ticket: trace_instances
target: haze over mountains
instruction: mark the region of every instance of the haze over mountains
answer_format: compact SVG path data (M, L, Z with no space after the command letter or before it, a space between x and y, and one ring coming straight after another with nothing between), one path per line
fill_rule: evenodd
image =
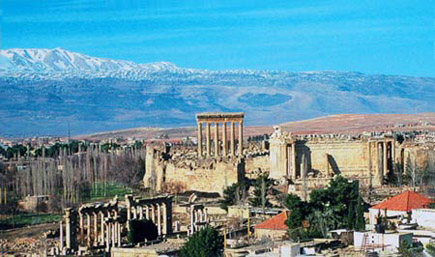
M18 49L0 50L0 136L67 135L69 128L72 135L136 127L172 127L193 126L195 122L195 113L207 111L245 111L247 125L270 125L334 114L349 113L414 113L435 111L435 78L427 78L381 75L370 75L354 72L341 72L329 71L307 72L262 71L242 70L215 71L181 68L171 63L165 62L146 64L97 58L58 49Z

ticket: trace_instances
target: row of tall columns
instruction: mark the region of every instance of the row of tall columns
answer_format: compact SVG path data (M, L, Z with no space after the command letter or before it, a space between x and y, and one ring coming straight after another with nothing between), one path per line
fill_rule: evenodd
M285 151L287 161L286 166L287 172L287 176L291 178L294 182L297 178L297 173L296 150L296 143L293 143L289 145L285 145L285 147L286 153Z
M156 224L158 231L158 235L166 235L172 233L172 211L171 198L167 202L143 203L144 204L134 202L129 196L126 197L127 213L127 222L132 219L137 219L141 220L145 218L152 221Z
M191 206L190 215L190 223L189 235L191 235L205 226L208 222L208 216L207 209L202 205L193 205Z
M242 157L243 151L243 122L241 121L237 122L233 121L230 122L230 146L228 150L227 127L227 122L223 122L221 128L222 140L219 139L219 125L221 122L210 122L206 120L206 140L205 144L206 148L206 156L212 156L212 144L211 127L212 123L214 124L214 136L213 140L214 146L214 156L226 156L229 154L233 156L237 156L236 150L235 127L236 123L238 123L238 155ZM203 122L198 122L198 154L200 157L204 155L203 146L203 142L202 127Z
M108 229L106 222L106 219L118 219L118 210L100 211L96 211L92 212L83 212L79 211L79 229L81 244L85 244L89 247L94 246L101 246L107 244L107 240ZM120 233L115 228L113 233Z
M122 228L121 224L118 219L105 218L105 237L104 234L102 240L105 240L106 251L109 252L112 246L113 247L120 247L121 245L121 232Z
M374 146L377 154L375 160L376 165L375 168L375 172L377 173L376 177L378 181L377 184L382 184L384 178L389 171L394 171L395 167L394 168L395 162L394 164L395 158L395 148L394 141L380 141L382 142L377 141ZM371 148L369 144L369 159L371 159ZM369 163L369 169L372 165L371 160Z

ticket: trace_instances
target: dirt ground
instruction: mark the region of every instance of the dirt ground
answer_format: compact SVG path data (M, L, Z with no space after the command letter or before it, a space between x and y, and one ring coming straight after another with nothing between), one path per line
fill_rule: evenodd
M0 231L0 255L7 254L11 254L21 256L26 256L32 254L40 254L42 255L45 250L51 248L57 244L57 238L47 238L46 235L52 231L55 231L58 227L58 223L51 223L47 224L41 224L32 226L9 230L4 231Z

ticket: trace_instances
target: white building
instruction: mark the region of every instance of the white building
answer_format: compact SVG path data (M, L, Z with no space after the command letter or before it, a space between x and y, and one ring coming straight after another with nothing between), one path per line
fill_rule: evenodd
M418 224L418 226L427 228L435 230L435 209L413 209L412 212L412 222Z
M372 249L378 251L387 251L396 252L402 241L407 241L409 245L412 245L413 233L400 232L400 233L395 232L393 233L386 233L364 232L354 232L354 247L357 249L365 248L368 249Z
M412 210L417 209L426 208L432 201L428 198L422 195L412 191L406 191L402 193L386 200L381 203L374 206L369 209L370 223L371 225L376 224L376 218L379 214L391 218L395 218L399 220L410 215L408 215Z

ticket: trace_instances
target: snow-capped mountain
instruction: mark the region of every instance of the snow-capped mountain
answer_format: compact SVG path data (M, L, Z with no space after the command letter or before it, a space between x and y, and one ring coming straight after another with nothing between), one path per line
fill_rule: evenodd
M58 49L18 49L0 50L0 135L26 135L47 134L66 135L69 126L72 134L77 134L144 126L187 126L195 124L195 113L206 111L246 111L246 124L251 125L275 124L333 114L350 113L402 113L435 112L435 78L424 78L400 76L370 75L354 72L319 71L315 72L290 72L243 70L215 71L181 68L171 63L164 62L145 64L92 57Z
M0 50L0 71L3 76L7 75L24 77L29 75L43 77L48 77L53 76L57 78L68 77L104 77L116 75L122 77L123 74L140 73L150 73L162 71L176 71L181 69L171 63L164 62L145 64L138 64L128 61L122 61L100 58L92 57L82 54L72 52L59 48L53 49L16 49Z

